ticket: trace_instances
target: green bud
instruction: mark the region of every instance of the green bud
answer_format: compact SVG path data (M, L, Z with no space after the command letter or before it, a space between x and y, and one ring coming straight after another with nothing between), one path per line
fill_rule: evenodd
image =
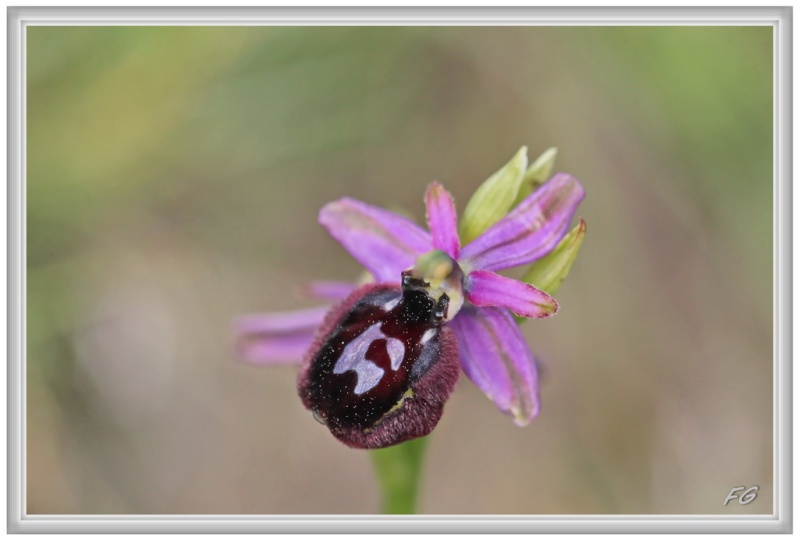
M580 223L564 237L561 241L549 254L532 264L523 277L522 280L553 296L565 279L577 255L586 232L586 222L580 217Z
M515 206L539 187L551 177L552 172L557 154L557 148L551 147L541 154L527 170L524 175L520 188L513 206Z
M460 222L460 237L462 245L466 245L505 216L513 206L520 188L527 165L527 147L522 147L507 164L485 181L474 193L464 209Z

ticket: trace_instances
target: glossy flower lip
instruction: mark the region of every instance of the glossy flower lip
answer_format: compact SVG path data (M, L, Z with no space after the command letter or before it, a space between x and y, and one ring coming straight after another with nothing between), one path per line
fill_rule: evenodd
M430 184L425 194L426 215L429 232L402 216L348 197L330 203L320 210L319 221L328 231L373 277L376 283L397 283L401 272L414 264L418 257L434 249L441 250L458 262L464 273L464 293L467 301L449 324L457 336L461 367L466 375L505 413L512 416L516 425L527 425L539 410L537 373L534 358L511 313L528 318L550 317L558 310L557 302L548 294L529 284L500 275L496 271L529 264L549 254L566 234L575 212L585 194L580 182L569 174L558 173L525 198L503 218L461 248L457 226L457 213L451 196L438 181ZM245 359L258 364L283 361L290 346L298 349L310 347L315 335L308 331L321 325L326 310L306 311L300 313L246 317L238 321L239 349ZM315 284L308 289L327 299L343 299L350 290L344 285ZM277 325L275 318L284 318L285 326ZM273 350L284 355L269 358ZM293 359L299 363L302 354Z
M435 428L443 413L444 406L454 388L460 373L457 340L452 329L437 320L430 320L437 302L421 303L427 292L416 285L380 284L371 283L356 289L326 315L313 343L304 357L298 377L298 393L306 408L344 444L354 448L380 448L427 435Z

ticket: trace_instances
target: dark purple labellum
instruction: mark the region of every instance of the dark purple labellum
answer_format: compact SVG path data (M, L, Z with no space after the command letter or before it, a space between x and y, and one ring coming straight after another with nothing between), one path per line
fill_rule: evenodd
M438 422L459 375L457 341L451 330L443 325L449 299L444 295L437 301L429 297L424 282L404 275L402 288L395 285L368 285L358 289L328 314L304 363L299 380L299 393L305 405L320 422L327 425L333 435L349 446L360 448L380 448L428 434Z

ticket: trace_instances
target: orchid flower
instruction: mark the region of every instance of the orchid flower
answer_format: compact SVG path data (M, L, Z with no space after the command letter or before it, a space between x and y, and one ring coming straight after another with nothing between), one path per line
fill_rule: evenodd
M525 426L535 417L539 409L536 363L514 317L535 318L549 317L557 312L558 304L550 294L528 283L500 275L497 271L531 264L564 246L572 217L585 194L581 184L571 175L559 172L542 184L531 183L532 192L524 197L524 185L535 165L525 174L526 156L519 164L521 152L511 162L482 185L465 209L470 221L461 224L461 232L471 239L462 246L454 200L439 182L428 185L424 198L428 231L402 216L348 197L329 203L320 210L319 221L340 244L366 269L377 284L398 284L403 271L443 258L460 271L455 276L458 283L441 285L449 296L448 326L457 337L458 355L463 372L503 412L512 416L516 425ZM288 313L244 316L237 323L239 353L248 362L262 364L300 361L311 345L330 306ZM355 283L319 282L310 286L307 292L319 298L340 301L356 290ZM568 237L586 231L583 221ZM567 268L576 253L576 248L569 255ZM522 198L509 212L517 197ZM560 281L567 270L561 268Z

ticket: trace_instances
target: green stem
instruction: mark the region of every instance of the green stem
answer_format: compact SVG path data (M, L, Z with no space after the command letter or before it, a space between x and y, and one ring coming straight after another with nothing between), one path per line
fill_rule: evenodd
M382 492L382 512L386 514L412 514L416 513L418 491L421 477L421 466L428 438L424 437L411 440L398 445L370 451Z

